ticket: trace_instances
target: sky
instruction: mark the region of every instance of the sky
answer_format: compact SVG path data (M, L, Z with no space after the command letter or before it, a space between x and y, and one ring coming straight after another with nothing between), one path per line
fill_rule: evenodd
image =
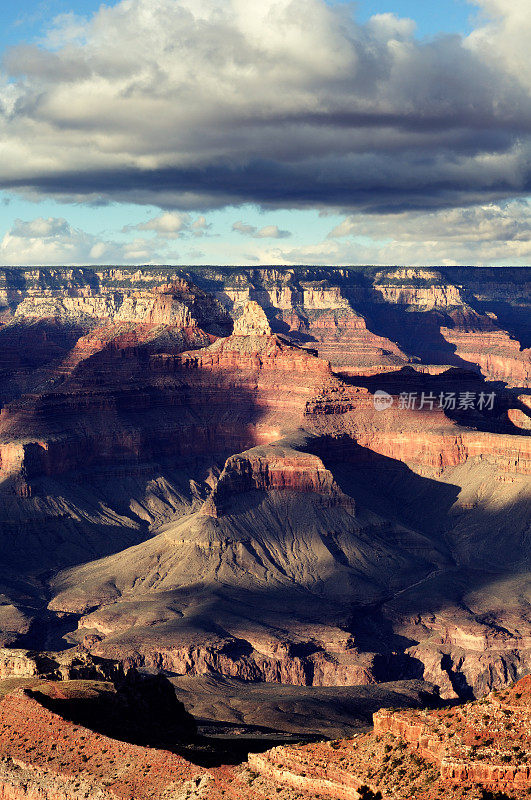
M178 264L235 264L530 265L531 127L531 9L528 0L359 0L125 0L103 4L92 0L21 0L16 4L0 2L0 265Z

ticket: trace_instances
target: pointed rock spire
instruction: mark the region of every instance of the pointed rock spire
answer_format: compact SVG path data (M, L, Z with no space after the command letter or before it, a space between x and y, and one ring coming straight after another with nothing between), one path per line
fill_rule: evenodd
M248 301L244 306L242 314L235 322L233 334L237 336L246 336L250 335L259 336L268 336L272 335L270 324L264 311L260 305L255 301Z

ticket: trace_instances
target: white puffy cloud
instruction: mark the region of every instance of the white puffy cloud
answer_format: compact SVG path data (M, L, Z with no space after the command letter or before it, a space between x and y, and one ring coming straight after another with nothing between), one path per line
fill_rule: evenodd
M503 204L491 204L472 207L448 209L422 213L408 211L395 214L369 215L357 214L349 216L331 231L328 238L332 239L346 236L369 237L374 240L391 239L406 242L455 242L459 243L504 242L520 242L529 244L531 240L531 207L528 201L514 201Z
M161 237L173 239L189 235L200 237L206 235L211 226L203 215L193 219L188 213L166 212L145 222L124 228L124 231L134 230L147 231L152 231L156 233Z
M291 235L290 231L279 229L278 225L268 225L261 228L244 223L241 221L237 221L232 225L232 230L244 235L257 239L282 239L290 237Z
M24 221L19 219L15 220L14 224L9 234L14 238L27 239L43 238L46 239L55 239L66 235L70 235L72 231L66 219L50 217L48 218L39 217L29 221Z
M0 264L4 266L15 265L31 265L40 266L68 264L72 265L122 263L150 263L165 260L170 256L172 261L178 260L178 255L173 252L169 253L163 241L146 239L139 237L125 243L92 234L72 226L63 218L45 218L41 217L28 221L17 219L0 241Z
M526 201L514 201L507 203L424 212L406 212L378 215L358 214L350 215L332 230L324 242L277 253L289 263L320 263L402 265L444 265L465 264L486 266L491 265L527 265L531 259L531 205Z
M531 24L530 20L531 14L528 0L472 0L483 12L483 22L468 38L466 45L484 59L494 59L498 68L507 71L522 85L529 90L531 86L531 60L529 56L529 47Z
M348 5L333 6L322 0L124 0L112 6L104 5L88 20L70 15L59 17L41 46L27 45L10 50L5 60L5 77L0 83L1 186L75 200L125 199L170 209L199 209L251 202L264 206L360 208L373 211L406 208L423 208L480 203L524 194L530 188L529 149L531 75L527 50L531 27L527 0L478 0L486 15L470 37L447 36L428 41L415 40L413 23L390 14L375 15L366 25L356 24Z

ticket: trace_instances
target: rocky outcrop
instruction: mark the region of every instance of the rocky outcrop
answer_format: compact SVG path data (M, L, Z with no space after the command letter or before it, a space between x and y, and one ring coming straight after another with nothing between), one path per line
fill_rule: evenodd
M13 677L32 677L40 673L36 658L31 656L28 652L20 650L20 651L2 648L0 651L0 680Z
M158 670L175 675L198 676L222 676L248 682L274 683L292 686L355 686L373 684L369 660L360 658L357 652L352 652L351 656L344 652L326 652L314 642L298 643L263 638L250 635L255 639L256 649L248 642L229 637L217 644L158 648L154 645L138 649L142 651L122 658L124 669ZM97 623L97 615L82 621L79 633L83 634L85 624L90 633L86 635L87 646ZM106 653L113 651L113 644L104 642L96 636L90 644L96 652L100 647Z
M228 459L213 492L203 507L203 513L217 517L233 496L253 490L266 491L291 491L316 494L327 505L343 505L355 512L355 502L341 491L334 479L333 475L324 465L320 458L312 454L296 450L288 444L277 443L264 448L256 448Z
M68 651L60 653L46 653L10 648L1 648L0 653L0 680L16 678L30 678L39 677L57 681L78 680L114 681L123 679L125 675L121 663L92 656L87 651Z
M509 386L526 388L531 385L531 350L523 348L517 340L510 337L506 331L500 329L488 318L468 315L468 319L463 319L463 315L458 316L454 314L452 318L453 327L441 327L441 333L448 342L455 346L455 353L457 357L478 367L487 379L505 381Z
M92 320L157 325L170 325L183 328L218 326L221 332L228 333L232 327L230 319L216 300L186 279L176 277L171 284L163 284L152 289L140 291L133 289L94 292L94 287L90 285L67 289L46 289L33 291L16 307L15 316L28 319L37 318L53 318L65 321L83 321Z
M309 758L304 758L304 752L298 752L282 747L277 747L264 754L250 754L248 761L249 769L259 774L261 778L278 785L289 786L305 794L311 794L324 798L332 798L336 800L358 800L360 796L358 791L364 782L336 767L327 769L314 767Z
M205 776L205 771L195 767L180 757L167 751L143 747L112 739L80 725L69 722L45 707L24 690L17 690L0 701L2 728L0 735L0 797L10 800L77 800L83 798L94 800L129 800L133 796L138 800L173 791L186 791L186 785L198 785Z
M233 333L237 336L246 336L251 335L266 336L270 336L272 332L270 325L262 308L256 301L248 301L244 307L241 315L236 321Z
M520 408L512 408L508 410L508 416L511 422L518 428L525 430L531 430L531 394L520 394L517 399L520 404Z
M348 643L352 618L338 611L392 599L452 562L466 569L522 569L525 547L526 481L531 469L530 440L521 424L526 405L507 391L493 417L459 416L460 425L439 408L408 409L398 395L420 377L433 378L453 365L457 390L468 384L472 366L476 388L489 389L479 375L484 355L509 358L507 368L491 361L483 371L522 383L525 350L519 350L513 329L485 306L501 293L470 288L466 273L426 270L279 269L231 270L205 268L188 277L179 269L106 270L4 270L0 275L3 325L0 336L0 504L10 582L2 619L10 619L8 641L31 642L30 616L41 613L51 596L35 576L86 563L97 565L89 577L52 591L50 614L72 611L84 614L72 637L96 652L194 674L213 672L247 679L313 683L365 682L423 671L451 697L457 672L477 694L520 673L528 662L526 614L518 608L504 638L494 635L494 617L501 619L499 606L457 622L451 616L462 601L444 594L439 606L417 597L423 620L413 625L420 612L384 613L387 635L364 634L375 648ZM198 625L192 602L213 604L224 643ZM142 570L130 569L129 556L102 566L112 570L102 581L98 559L141 544ZM389 409L376 409L374 394L383 371L397 374ZM280 594L291 620L257 619L264 599ZM385 651L390 629L409 642L406 654ZM509 271L504 280L513 281L519 304L526 300L521 277ZM191 616L194 636L182 640L179 614ZM219 602L202 593L214 585L232 593ZM179 609L168 601L185 586L190 593ZM12 588L12 574L26 577L32 590ZM131 633L142 619L145 640L138 645ZM293 444L302 427L312 446ZM406 361L423 356L433 360L405 368ZM243 594L249 593L235 612L234 598ZM300 605L312 607L307 619ZM326 631L315 628L322 616Z
M265 753L250 756L243 777L255 773L254 786L268 796L275 796L278 787L286 784L302 794L314 792L321 796L356 800L363 785L374 793L379 792L383 798L414 798L418 800L431 800L443 796L452 800L477 798L481 789L517 799L524 796L531 784L529 724L529 679L525 678L510 690L498 695L490 695L482 701L430 711L383 709L374 714L374 730L349 739L275 748Z
M436 308L441 309L454 308L458 306L462 306L464 302L461 288L446 282L440 272L411 268L377 273L373 284L374 290L379 296L378 301L393 305L398 304L425 311Z
M275 332L288 333L297 341L313 341L335 368L374 374L381 368L406 363L417 356L429 363L475 364L490 378L508 380L511 386L529 385L529 353L518 349L520 330L525 338L525 319L529 312L526 286L527 270L498 270L498 276L487 270L369 269L215 269L197 269L192 278L202 289L190 283L190 275L178 269L166 270L157 267L140 269L78 270L3 270L0 276L0 302L4 302L4 315L21 321L49 319L85 325L104 320L118 323L214 326L217 333L230 331L230 322L221 304L238 320L244 305L251 301L265 310ZM515 299L514 324L503 303L507 296ZM469 323L474 317L476 330L472 330ZM217 301L208 298L211 291Z
M482 785L498 791L522 791L531 787L531 767L526 763L531 742L528 731L528 724L531 711L530 695L531 681L525 678L501 695L491 694L483 701L466 705L458 709L427 713L381 710L374 715L374 734L382 736L389 733L399 737L424 758L438 765L441 780L463 785L470 783Z

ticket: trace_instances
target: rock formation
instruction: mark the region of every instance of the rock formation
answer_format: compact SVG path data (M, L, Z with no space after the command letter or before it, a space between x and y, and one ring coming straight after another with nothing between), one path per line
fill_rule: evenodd
M317 792L320 797L356 799L362 786L368 787L375 793L380 791L383 798L414 798L418 800L430 800L444 795L449 798L478 798L482 788L515 799L527 794L531 784L529 721L530 715L530 680L525 678L508 691L490 695L482 701L434 711L399 710L381 710L374 715L374 731L347 741L337 741L292 747L279 747L262 754L250 755L246 773L255 772L253 788L266 794L268 789L273 793L278 785L290 786L296 798Z
M4 545L0 569L0 643L45 650L76 643L122 664L197 676L206 674L297 685L344 685L423 677L436 683L446 698L478 696L525 673L531 664L529 608L523 575L527 563L531 459L526 388L529 364L525 324L527 271L288 269L182 271L159 268L105 270L0 270L1 327L0 332L0 512ZM450 393L496 396L492 410L441 408L439 396ZM374 392L385 388L390 403L383 411L375 406ZM403 401L410 394L433 398L421 407ZM515 304L512 316L502 299L509 288Z
M234 326L234 335L243 336L251 335L268 336L272 333L271 328L264 311L260 305L255 301L248 301L244 307L241 315L237 320Z
M77 724L70 723L38 702L28 690L20 689L6 696L0 703L1 730L0 735L0 795L8 800L77 800L83 798L94 800L142 800L156 795L162 797L177 791L185 798L187 786L196 787L207 777L205 771L192 765L179 756L164 750L143 747L110 738Z
M266 750L258 744L248 755L244 750L239 763L203 766L194 765L214 742L194 738L193 722L176 698L168 680L121 672L111 682L96 679L48 678L38 675L0 680L0 796L13 800L126 800L158 797L182 800L302 800L309 797L360 800L370 791L384 798L414 798L418 800L434 800L442 795L452 800L478 800L481 791L502 792L512 800L523 797L531 786L529 721L531 681L527 677L502 692L494 692L479 701L450 706L435 702L431 710L422 709L411 695L412 708L381 709L374 714L374 729L363 728L349 738L277 746ZM111 674L117 665L95 660L94 668ZM142 727L135 727L134 719L144 719Z

